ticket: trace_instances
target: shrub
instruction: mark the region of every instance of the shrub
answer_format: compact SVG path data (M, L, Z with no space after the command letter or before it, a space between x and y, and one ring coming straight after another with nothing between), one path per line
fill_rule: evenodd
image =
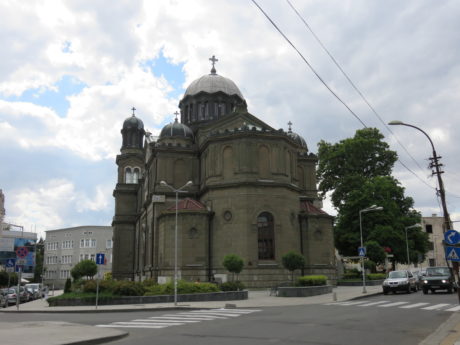
M103 280L111 280L113 279L112 274L112 272L105 272L103 276Z
M370 273L372 274L368 274L367 277L368 280L382 280L386 278L386 274L382 273Z
M302 269L303 268L305 264L305 260L304 256L300 254L293 251L290 251L282 257L282 261L283 267L290 271L291 273L291 278L293 283L294 281L294 271L298 269Z
M245 285L242 282L238 281L233 281L231 282L226 282L221 284L220 286L220 290L223 291L241 291L245 289Z
M297 285L300 286L317 286L326 285L327 281L327 277L323 275L310 275L306 276L298 277L297 281Z
M230 272L234 275L236 273L238 280L238 275L242 270L244 266L244 262L242 258L235 254L229 254L224 257L222 265Z
M69 278L67 278L65 284L64 289L64 293L68 293L71 292L72 282L71 284L71 279Z
M195 283L183 281L178 281L177 292L179 294L205 293L212 292L218 292L219 288L215 284L211 283ZM144 295L148 296L155 295L172 295L174 292L174 282L163 284L157 284L151 285L146 287L146 291Z
M86 280L88 281L84 281L84 282L82 285L82 292L85 293L95 293L96 291L96 281L94 280Z
M71 271L71 274L74 279L78 279L84 277L93 277L97 272L97 265L94 261L90 260L82 260L73 267Z
M145 291L145 289L142 283L130 281L117 281L117 283L113 285L113 289L112 291L114 295L127 296L140 296L144 295Z
M358 278L363 274L356 268L352 268L354 269L348 269L344 272L343 277L343 279L353 279Z

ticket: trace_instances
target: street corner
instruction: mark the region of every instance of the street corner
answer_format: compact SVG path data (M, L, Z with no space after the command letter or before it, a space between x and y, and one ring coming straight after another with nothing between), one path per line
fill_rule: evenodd
M115 340L127 336L129 333L125 331L112 328L100 328L88 325L56 321L31 321L27 322L0 322L0 337L3 343L11 345L26 345L30 344L30 339L34 339L34 345L40 345L80 344L85 344L106 342Z

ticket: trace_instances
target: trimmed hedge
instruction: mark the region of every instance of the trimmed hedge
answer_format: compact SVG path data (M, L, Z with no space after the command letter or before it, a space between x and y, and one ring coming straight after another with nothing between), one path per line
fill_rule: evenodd
M297 278L297 286L319 286L326 285L327 281L327 277L323 275L309 275L307 276L302 276Z
M238 281L231 281L223 283L220 286L220 290L223 291L241 291L245 289L245 285L242 282Z
M199 283L197 282L195 283L183 281L178 281L177 289L177 293L180 294L206 293L213 292L220 292L219 288L213 283ZM174 293L174 282L163 284L154 284L147 287L144 296L163 295L170 295Z
M370 273L372 274L368 274L367 277L368 280L382 280L386 278L386 274L384 273Z

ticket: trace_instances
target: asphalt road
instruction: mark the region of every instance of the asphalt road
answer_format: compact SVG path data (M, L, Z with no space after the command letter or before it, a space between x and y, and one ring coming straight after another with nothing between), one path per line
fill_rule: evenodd
M416 345L432 333L456 311L447 311L458 306L457 296L441 293L424 295L420 292L410 294L382 295L349 302L286 307L272 307L218 311L170 311L109 313L27 314L8 314L8 321L56 320L108 327L122 328L130 333L128 337L109 343L115 345L173 344L202 345L254 345L265 344L349 345L364 344L382 345L395 344Z

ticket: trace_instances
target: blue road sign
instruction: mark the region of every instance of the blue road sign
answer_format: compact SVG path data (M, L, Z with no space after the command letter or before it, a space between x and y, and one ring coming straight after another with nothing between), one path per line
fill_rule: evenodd
M445 250L446 260L456 261L460 261L460 248L454 247L450 247L446 246Z
M364 247L359 247L358 250L358 255L362 257L365 257L366 255L366 248Z
M14 267L16 263L16 259L10 258L11 259L7 259L6 262L6 267L9 268Z
M444 237L446 244L451 245L452 245L456 244L460 242L460 233L455 230L448 230L444 233Z
M105 263L105 254L103 253L97 253L96 256L96 264L99 265L104 265Z

